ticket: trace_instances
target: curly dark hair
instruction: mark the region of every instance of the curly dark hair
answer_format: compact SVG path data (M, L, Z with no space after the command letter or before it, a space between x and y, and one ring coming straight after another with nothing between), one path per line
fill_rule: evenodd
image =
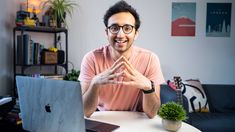
M108 20L112 15L122 12L128 12L132 14L134 16L135 20L135 26L136 30L138 30L140 26L140 22L141 24L140 20L139 15L136 10L136 9L133 8L133 7L123 0L122 0L118 2L109 8L106 12L104 16L103 21L106 27L108 27Z

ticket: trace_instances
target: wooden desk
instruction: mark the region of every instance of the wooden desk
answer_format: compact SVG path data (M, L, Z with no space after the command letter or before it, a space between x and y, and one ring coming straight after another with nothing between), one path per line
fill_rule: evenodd
M90 119L104 122L118 125L121 127L115 130L115 132L149 132L166 131L163 127L161 121L162 120L159 116L155 116L155 118L151 119L148 118L144 113L140 112L134 112L116 111L102 111L104 112L99 111L94 113L93 113ZM200 130L188 124L183 122L181 128L177 131L180 132L186 131L195 132L199 132Z

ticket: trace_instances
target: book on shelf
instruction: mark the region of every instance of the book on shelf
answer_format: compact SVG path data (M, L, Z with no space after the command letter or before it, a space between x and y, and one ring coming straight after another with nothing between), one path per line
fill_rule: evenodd
M44 77L44 78L49 79L63 80L64 76L65 75L47 75L45 76Z
M28 43L27 41L29 41L28 38L29 40L29 35L25 34L21 35L17 35L17 51L16 55L18 56L16 56L17 60L17 64L24 64L26 63L25 59L26 61L25 57L26 59L25 51L26 53L27 49L26 51Z
M28 34L24 34L22 35L17 35L17 44L16 63L21 65L25 65L40 64L40 62L41 52L44 47L42 44L35 42L32 40L30 35Z
M26 76L38 78L52 79L60 80L63 80L64 76L65 75L49 75L35 74L29 74L27 75Z

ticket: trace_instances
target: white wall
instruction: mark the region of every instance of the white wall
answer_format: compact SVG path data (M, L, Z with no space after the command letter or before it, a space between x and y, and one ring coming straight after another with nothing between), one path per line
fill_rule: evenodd
M0 45L0 95L12 94L13 83L12 79L13 71L13 63L12 56L13 58L12 47L13 47L12 42L12 30L14 23L16 7L15 6L15 0L9 0L11 1L6 0L4 1L0 1Z
M165 80L170 79L175 75L179 75L184 79L195 78L199 78L202 83L225 84L235 84L235 39L235 33L234 35L235 28L234 24L235 14L234 12L235 0L189 0L185 1L175 0L149 0L145 1L141 0L128 0L137 10L139 13L141 18L142 24L140 28L140 34L135 44L153 51L159 56ZM75 12L72 19L69 24L69 59L75 66L75 68L79 69L82 58L85 53L104 44L107 44L107 40L104 31L103 16L108 7L115 3L118 0L101 0L97 1L91 0L79 0L80 7ZM205 37L206 17L206 2L231 2L232 4L231 37ZM171 37L171 6L172 2L196 2L196 37Z

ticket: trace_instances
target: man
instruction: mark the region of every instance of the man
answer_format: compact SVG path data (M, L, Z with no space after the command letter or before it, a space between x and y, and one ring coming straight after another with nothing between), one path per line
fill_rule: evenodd
M144 111L149 118L154 118L160 106L160 84L164 82L164 79L162 74L158 57L153 53L149 51L133 45L134 40L136 39L138 35L140 24L139 16L135 9L133 8L124 1L118 1L116 4L109 8L104 16L104 23L106 27L106 33L109 43L109 44L88 53L84 57L81 66L81 72L79 78L82 87L84 108L85 117L90 117L97 108L100 110L137 111Z

